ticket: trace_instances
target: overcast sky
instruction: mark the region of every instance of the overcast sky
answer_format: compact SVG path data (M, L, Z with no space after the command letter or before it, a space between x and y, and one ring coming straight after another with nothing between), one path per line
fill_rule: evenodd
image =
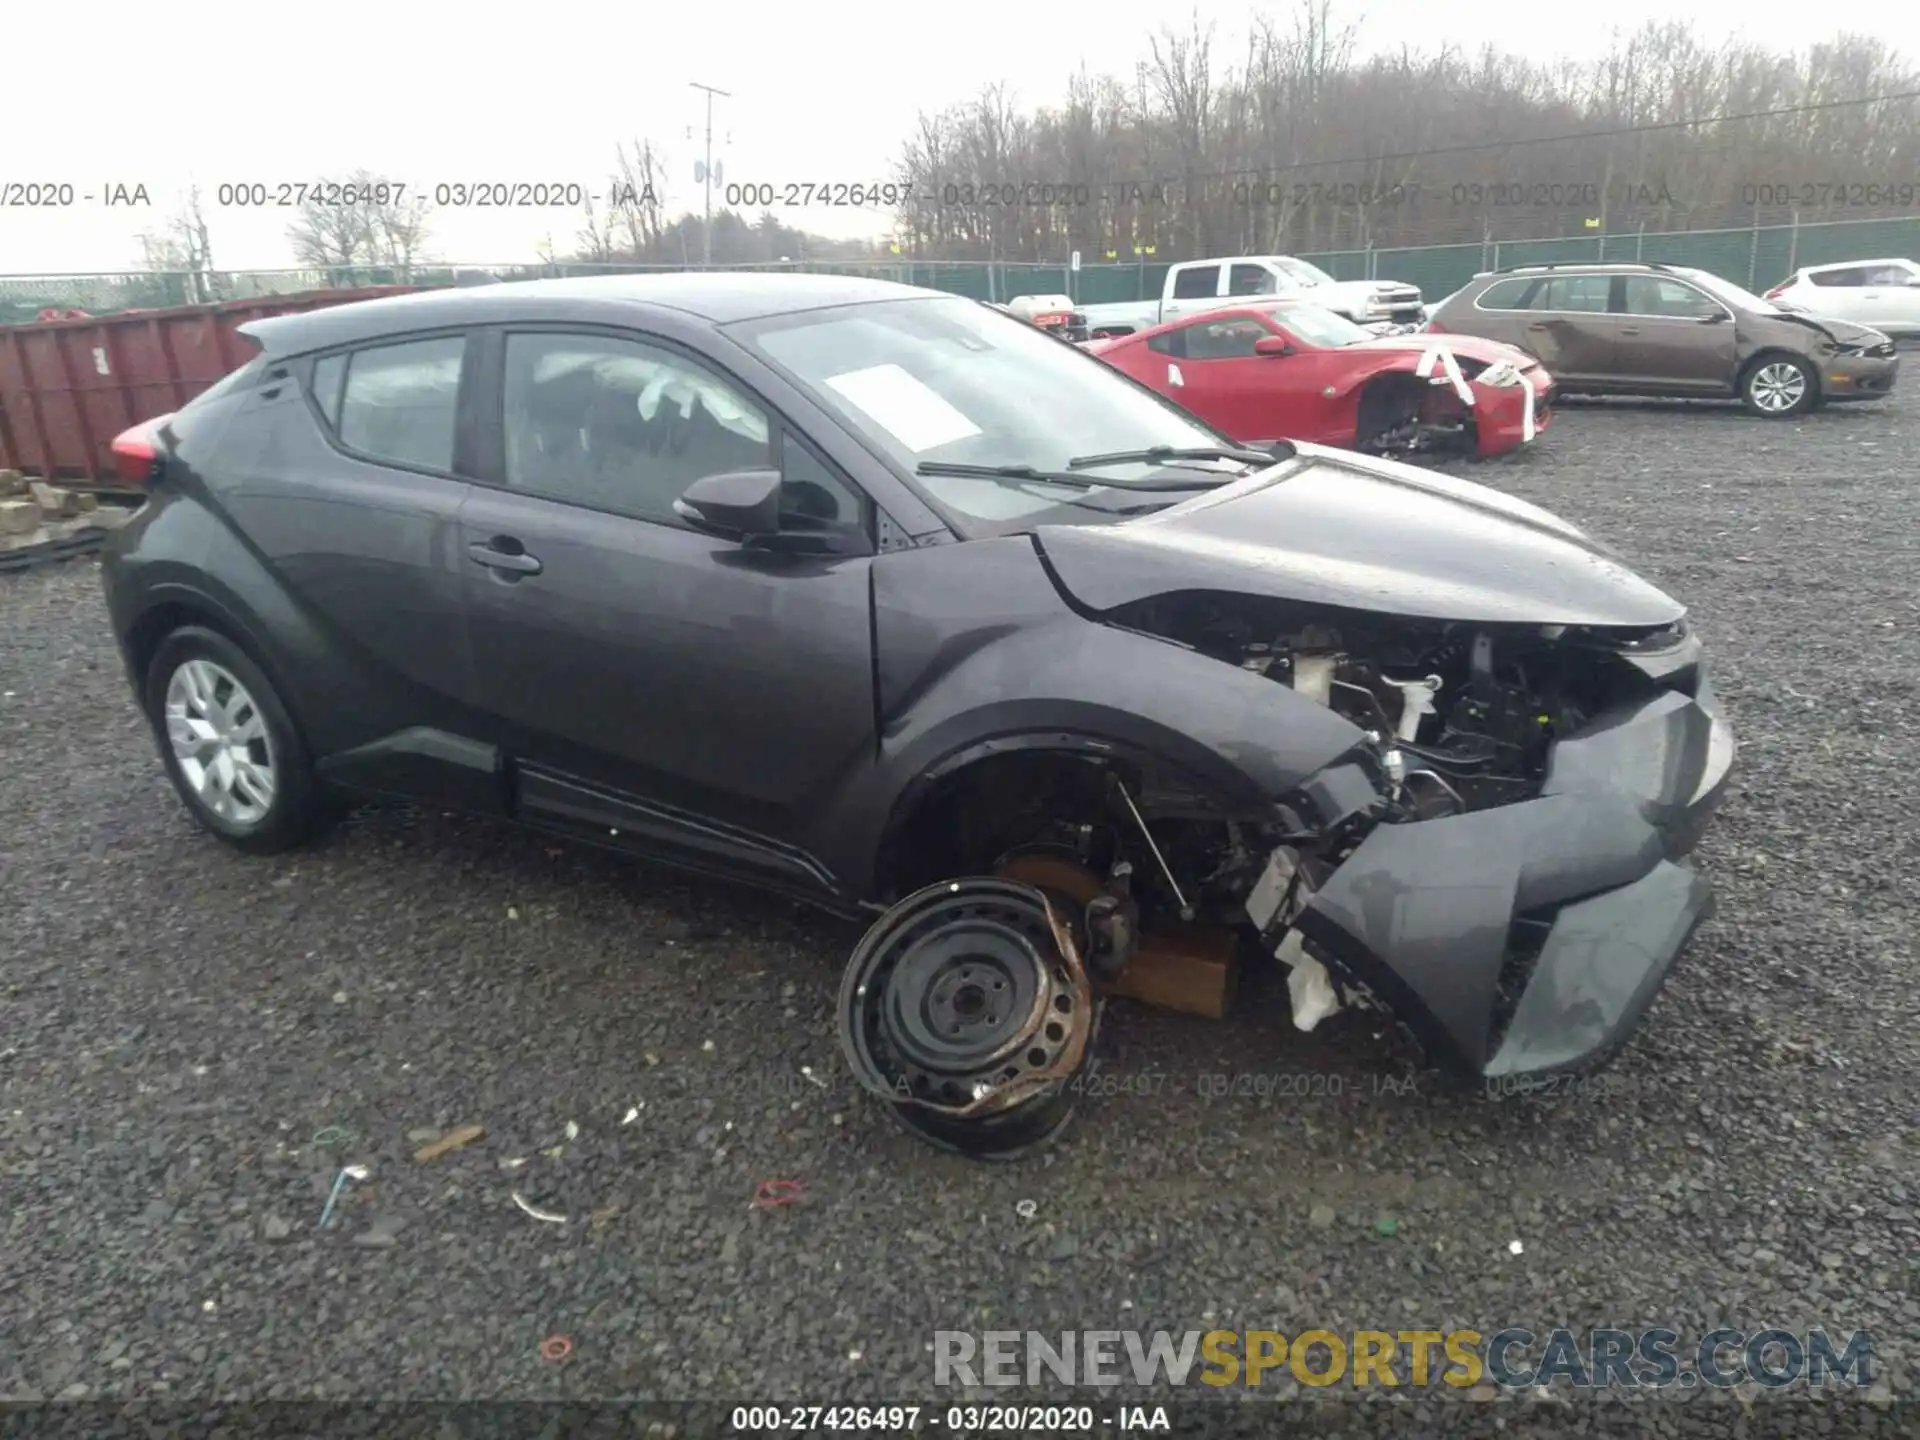
M548 181L603 187L616 142L646 135L667 149L670 206L698 211L704 99L692 80L733 92L714 102L715 149L728 181L842 183L889 177L917 113L969 98L987 81L1005 80L1025 105L1055 101L1074 67L1129 75L1157 29L1188 14L1162 0L1105 0L1098 6L979 0L964 6L835 7L821 4L546 3L495 9L429 0L340 0L305 8L205 0L157 13L149 3L22 4L6 20L0 182L65 182L96 197L111 183L145 184L154 208L0 209L0 273L89 272L137 267L138 240L196 179L210 202L220 182L302 182L365 167L429 193L438 182ZM1498 45L1540 59L1599 52L1613 31L1684 13L1667 0L1614 0L1591 6L1438 6L1427 0L1379 0L1347 10L1370 48ZM579 226L574 210L439 211L432 216L429 250L436 259L481 263L529 260L546 236L565 254ZM286 211L211 210L212 252L221 269L290 266ZM1753 30L1757 13L1779 18L1762 35L1796 47L1825 37L1817 12L1779 5L1758 12L1745 0L1697 0L1685 9L1706 41ZM1910 57L1920 54L1920 4L1909 1L1822 12ZM837 237L881 233L882 215L814 207L780 214L790 224ZM1196 13L1215 25L1223 63L1257 7L1246 0L1201 0Z

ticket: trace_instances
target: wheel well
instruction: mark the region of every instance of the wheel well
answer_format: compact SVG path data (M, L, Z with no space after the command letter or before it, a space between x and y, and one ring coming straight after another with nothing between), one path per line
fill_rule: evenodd
M1783 347L1772 347L1756 352L1740 369L1736 389L1743 392L1751 375L1761 364L1777 358L1790 360L1797 363L1807 374L1817 396L1822 390L1819 367L1807 357Z
M1106 820L1104 759L1065 749L1035 749L991 754L972 761L934 781L893 826L882 856L881 890L891 899L948 877L987 873L996 859L1013 847L1044 838L1048 831L1081 823L1098 826Z
M155 655L169 634L188 625L198 625L218 632L236 644L241 642L216 616L189 603L170 601L156 606L142 615L133 627L128 646L133 668L144 686Z
M1360 391L1356 416L1355 444L1361 445L1393 425L1399 419L1418 417L1420 400L1424 393L1424 382L1406 372L1390 371L1372 377L1365 382Z

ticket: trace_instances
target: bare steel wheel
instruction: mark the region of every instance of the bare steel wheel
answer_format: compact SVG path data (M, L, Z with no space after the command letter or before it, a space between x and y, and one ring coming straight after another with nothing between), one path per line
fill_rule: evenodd
M186 660L175 669L166 689L165 715L168 738L180 773L209 812L238 826L254 827L269 814L275 794L275 760L271 738L257 701L231 672L208 658Z
M249 655L222 633L195 625L174 630L160 644L147 669L145 704L171 780L196 821L217 837L241 850L261 854L282 851L306 839L332 812L312 775L309 754L273 683Z
M1747 375L1742 394L1747 407L1756 413L1775 418L1798 414L1812 407L1818 398L1817 383L1805 363L1786 356L1774 355L1762 358Z

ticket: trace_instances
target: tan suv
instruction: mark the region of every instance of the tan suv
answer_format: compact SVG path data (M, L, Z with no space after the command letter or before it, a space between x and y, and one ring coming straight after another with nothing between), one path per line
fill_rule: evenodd
M1790 312L1700 269L1653 264L1559 264L1483 273L1432 310L1427 331L1479 336L1516 345L1540 357L1562 394L1621 394L1740 399L1754 413L1772 417L1799 415L1827 401L1885 397L1899 372L1893 340L1877 330L1849 321Z

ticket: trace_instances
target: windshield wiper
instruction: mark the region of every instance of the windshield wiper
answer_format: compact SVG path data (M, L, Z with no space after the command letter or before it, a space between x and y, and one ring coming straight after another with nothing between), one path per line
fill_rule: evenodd
M1073 458L1068 461L1068 468L1074 470L1126 463L1165 463L1207 460L1229 460L1266 468L1287 456L1247 448L1217 447L1183 448L1168 446L1157 446L1144 449L1105 453ZM1229 477L1221 477L1220 484L1228 483Z
M1228 484L1239 476L1215 476L1208 480L1172 480L1125 482L1092 479L1081 474L1043 470L1026 464L982 465L940 461L923 461L915 469L919 475L983 478L1045 483L1084 490L1109 489L1131 492L1164 493L1188 492ZM1134 453L1119 456L1092 457L1069 464L1117 463L1121 460L1139 458ZM1218 456L1230 458L1246 452L1210 451L1203 452L1168 452L1171 458L1190 453L1203 459ZM1272 464L1272 457L1261 456L1261 464ZM1153 459L1162 458L1155 452Z

